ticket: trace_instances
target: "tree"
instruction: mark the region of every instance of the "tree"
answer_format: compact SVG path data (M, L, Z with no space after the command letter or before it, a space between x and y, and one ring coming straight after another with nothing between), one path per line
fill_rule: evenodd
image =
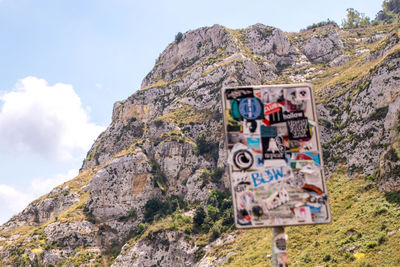
M203 223L205 219L206 215L206 213L203 207L204 206L199 206L198 208L197 206L193 219L193 221L196 226L201 226Z
M184 35L180 32L178 32L175 37L176 44L177 43L178 43L182 40L183 36Z
M399 22L400 20L400 0L385 0L382 4L382 10L377 13L376 18L377 21L386 23Z
M342 22L342 27L346 29L352 28L365 27L369 26L371 24L370 22L370 18L364 15L366 14L362 13L361 13L356 10L352 8L348 8L347 10L346 19L345 18Z

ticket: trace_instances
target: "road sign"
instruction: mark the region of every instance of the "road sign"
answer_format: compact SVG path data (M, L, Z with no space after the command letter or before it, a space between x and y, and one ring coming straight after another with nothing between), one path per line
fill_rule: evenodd
M232 190L235 221L237 228L268 227L294 225L328 223L331 219L323 170L322 150L320 144L316 110L313 97L312 86L308 84L299 84L295 85L251 86L232 88L222 88L222 94L229 170Z

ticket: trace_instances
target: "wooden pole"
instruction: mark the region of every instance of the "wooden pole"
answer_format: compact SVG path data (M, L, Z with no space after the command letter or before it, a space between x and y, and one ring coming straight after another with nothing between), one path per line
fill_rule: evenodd
M284 267L288 266L287 261L288 263L287 248L287 240L288 238L286 234L285 235L284 227L280 226L278 227L273 227L272 249L272 266L275 267Z

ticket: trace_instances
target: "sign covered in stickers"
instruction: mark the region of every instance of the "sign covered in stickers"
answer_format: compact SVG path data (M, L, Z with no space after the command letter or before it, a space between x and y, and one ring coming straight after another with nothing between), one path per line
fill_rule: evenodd
M293 85L252 86L222 89L222 94L228 161L232 189L235 223L238 228L329 223L331 219L323 170L322 152L318 133L318 126L316 112L311 85L307 84Z

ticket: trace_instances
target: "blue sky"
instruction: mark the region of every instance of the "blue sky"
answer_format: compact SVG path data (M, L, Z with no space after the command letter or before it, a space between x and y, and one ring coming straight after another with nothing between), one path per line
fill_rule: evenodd
M47 192L53 187L76 175L89 147L98 134L110 123L113 103L126 98L140 88L141 81L154 65L156 59L177 33L215 24L220 24L230 28L243 28L258 23L276 27L289 32L298 31L312 24L329 18L340 24L346 13L346 9L351 7L372 18L381 8L382 1L362 0L346 1L342 0L328 1L306 0L302 1L290 0L272 1L264 0L240 1L236 0L170 1L87 0L83 1L71 0L0 0L0 205L0 223L4 222L14 214L22 210L30 201Z

